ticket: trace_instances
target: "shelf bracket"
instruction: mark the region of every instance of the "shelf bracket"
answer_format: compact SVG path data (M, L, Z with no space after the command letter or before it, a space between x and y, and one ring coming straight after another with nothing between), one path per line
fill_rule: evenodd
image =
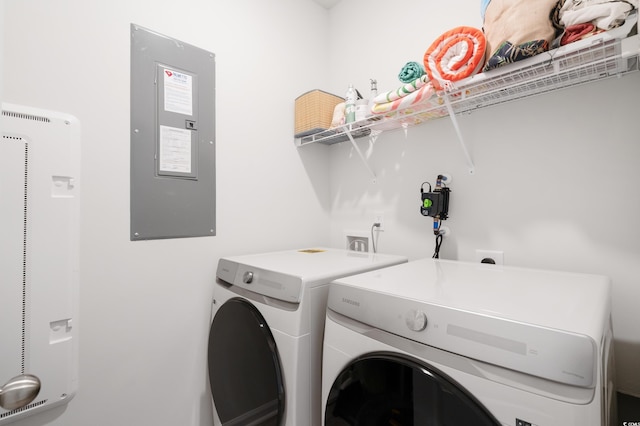
M465 142L459 126L455 112L454 112L449 99L449 95L444 92L443 96L446 107L455 130L460 144L464 154L469 167L469 173L474 175L475 167L473 161L470 155Z
M371 175L373 179L373 183L376 183L376 176L375 174L369 165L368 162L362 152L357 145L351 133L350 129L345 132L349 139L353 147L356 151L358 155L367 169Z

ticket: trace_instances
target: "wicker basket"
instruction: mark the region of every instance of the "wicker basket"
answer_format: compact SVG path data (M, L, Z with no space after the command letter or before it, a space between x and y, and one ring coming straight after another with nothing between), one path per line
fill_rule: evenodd
M329 129L332 121L334 109L339 103L344 102L344 98L319 90L312 90L296 98L295 103L295 133L294 137L298 138L320 132Z

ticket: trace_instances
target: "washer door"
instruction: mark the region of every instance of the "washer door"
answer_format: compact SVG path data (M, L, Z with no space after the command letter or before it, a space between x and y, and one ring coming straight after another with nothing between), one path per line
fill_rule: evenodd
M282 370L274 338L266 322L258 309L244 299L232 298L222 305L214 317L210 330L208 350L209 379L216 411L223 425L267 425L280 426L284 417L284 390Z
M364 425L368 426L397 425L407 426L450 425L499 426L500 424L470 393L448 376L425 363L398 354L384 353L377 353L360 357L347 366L337 377L329 394L325 414L325 425Z

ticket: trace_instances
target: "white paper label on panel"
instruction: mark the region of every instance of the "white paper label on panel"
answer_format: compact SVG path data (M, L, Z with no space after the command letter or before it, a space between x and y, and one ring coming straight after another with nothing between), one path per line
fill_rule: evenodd
M159 172L191 173L192 167L192 156L191 131L189 130L160 125L160 131L159 154Z
M178 113L193 116L193 79L191 75L164 68L164 107L165 111Z

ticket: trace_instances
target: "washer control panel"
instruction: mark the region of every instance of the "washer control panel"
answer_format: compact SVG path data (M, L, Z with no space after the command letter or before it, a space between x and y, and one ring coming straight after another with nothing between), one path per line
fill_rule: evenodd
M597 346L589 336L517 321L470 310L463 310L431 303L427 300L411 299L380 292L371 292L369 288L341 285L334 282L329 290L328 309L360 322L384 331L444 350L540 377L576 386L589 387L594 385L597 356Z

